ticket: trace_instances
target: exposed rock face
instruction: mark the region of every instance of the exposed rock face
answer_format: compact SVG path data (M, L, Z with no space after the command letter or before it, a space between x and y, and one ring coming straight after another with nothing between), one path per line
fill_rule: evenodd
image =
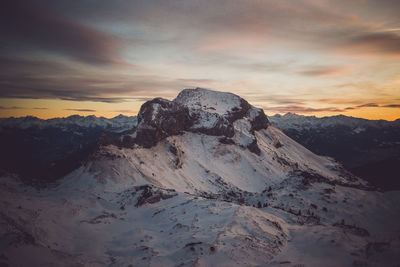
M137 207L141 206L147 203L156 203L162 200L168 199L178 195L177 194L173 189L166 190L164 189L159 189L153 186L149 185L142 185L144 186L139 186L135 187L136 191L135 193L136 193L140 194L135 205Z
M243 130L234 127L234 122L241 120L251 125L250 129L246 129L247 135L252 135L253 142L251 143L252 151L257 144L254 134L255 131L267 128L269 124L268 120L262 109L259 109L252 106L245 100L234 94L218 92L199 88L194 89L185 89L172 101L160 98L156 98L143 104L138 115L138 125L127 135L123 139L122 146L131 147L135 144L147 148L154 146L161 140L169 136L178 135L187 132L202 133L208 135L231 138ZM240 143L239 141L239 145L247 146Z
M157 144L157 142L169 136L181 134L184 131L190 129L195 120L189 113L189 109L181 104L159 98L157 98L143 104L138 115L138 125L136 130L135 143L136 143L144 147L151 147Z

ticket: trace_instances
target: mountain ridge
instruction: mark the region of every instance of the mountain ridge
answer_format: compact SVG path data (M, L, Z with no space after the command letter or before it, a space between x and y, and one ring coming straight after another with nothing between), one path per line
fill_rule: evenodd
M305 116L293 114L287 114L283 116L279 115L270 116L269 118L272 124L281 129L289 136L315 153L332 157L338 160L348 169L376 186L386 190L396 190L400 189L399 181L396 169L398 169L397 159L400 155L400 120L393 121L375 120L368 120L343 116L338 116L319 118L312 116Z

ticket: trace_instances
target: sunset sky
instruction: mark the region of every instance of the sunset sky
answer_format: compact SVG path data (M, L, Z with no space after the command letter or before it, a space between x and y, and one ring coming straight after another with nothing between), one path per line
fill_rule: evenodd
M268 115L290 112L308 115L323 116L340 114L371 119L400 119L400 0L275 0L188 0L172 1L166 0L118 1L103 0L95 1L34 0L30 1L6 0L1 2L0 15L1 43L0 48L0 117L33 115L41 118L62 117L74 114L113 117L119 114L136 115L143 102L154 97L172 99L184 88L201 87L236 93L254 105L263 108Z

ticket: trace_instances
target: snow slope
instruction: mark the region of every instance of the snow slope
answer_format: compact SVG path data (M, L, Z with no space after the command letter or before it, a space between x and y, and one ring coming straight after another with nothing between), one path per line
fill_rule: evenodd
M395 266L400 260L399 192L377 193L363 181L347 172L333 159L316 155L294 141L270 124L261 110L251 106L238 96L198 88L184 91L173 101L157 99L144 104L138 116L138 124L126 136L101 147L91 155L86 164L63 178L57 185L38 191L21 184L9 177L2 177L0 187L1 222L0 262L17 266L45 265L54 266L275 266ZM216 118L221 124L210 123L211 118Z

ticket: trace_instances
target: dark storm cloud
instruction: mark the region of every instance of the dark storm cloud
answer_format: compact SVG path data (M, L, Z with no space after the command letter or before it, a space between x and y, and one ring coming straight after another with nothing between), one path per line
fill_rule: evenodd
M60 14L54 13L42 6L36 5L29 1L23 1L5 0L1 2L0 15L0 28L2 36L2 44L0 52L4 54L8 52L33 52L38 51L57 54L73 58L80 61L93 64L117 63L121 61L116 56L118 44L115 38L102 32L89 27L67 19Z

